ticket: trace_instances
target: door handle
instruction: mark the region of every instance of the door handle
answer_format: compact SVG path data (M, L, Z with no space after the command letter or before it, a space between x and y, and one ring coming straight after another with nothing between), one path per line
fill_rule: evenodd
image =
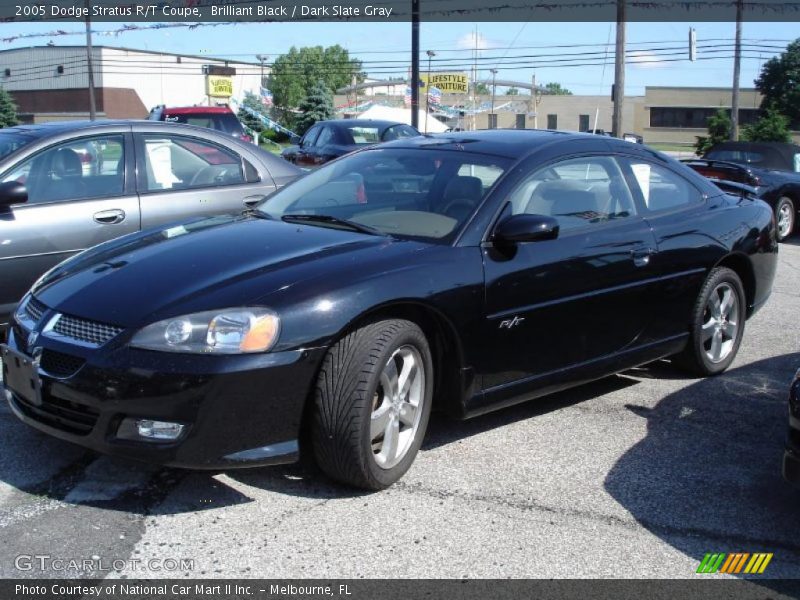
M264 195L254 195L243 198L243 204L248 207L252 207L262 201L266 196Z
M652 256L658 252L655 249L648 247L646 248L638 248L631 251L631 256L635 266L639 267L643 267L648 265Z
M127 217L124 211L120 209L111 209L109 210L101 211L94 214L93 217L94 221L100 224L116 224L121 222Z

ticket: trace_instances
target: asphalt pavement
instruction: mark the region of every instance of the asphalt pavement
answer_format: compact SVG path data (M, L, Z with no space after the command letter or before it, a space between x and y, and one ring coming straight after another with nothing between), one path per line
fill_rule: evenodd
M773 552L775 558L753 584L769 586L769 577L800 577L800 493L783 482L779 471L787 420L787 385L800 363L800 237L781 247L777 280L769 303L747 324L742 350L727 374L706 380L687 377L665 361L463 423L434 417L416 463L402 481L385 492L362 494L330 483L308 466L294 466L222 473L195 473L147 466L101 457L37 433L16 420L4 403L0 411L0 577L107 577L422 578L691 578L707 552Z

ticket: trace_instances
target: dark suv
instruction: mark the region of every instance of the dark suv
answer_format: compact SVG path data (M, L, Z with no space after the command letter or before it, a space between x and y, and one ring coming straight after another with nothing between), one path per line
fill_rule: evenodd
M246 134L240 122L234 113L226 106L205 106L171 107L160 105L151 110L148 119L193 125L226 133L245 141L252 142L252 138Z

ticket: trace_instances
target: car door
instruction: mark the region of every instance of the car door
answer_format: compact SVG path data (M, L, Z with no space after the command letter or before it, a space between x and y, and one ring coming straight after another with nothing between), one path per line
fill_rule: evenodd
M659 279L652 306L653 320L645 336L646 340L655 341L687 333L693 307L707 273L705 265L715 264L719 257L719 251L711 243L706 232L715 230L713 223L721 223L718 211L708 210L706 197L686 178L666 165L639 156L623 159L622 166L626 170L634 195L638 196L643 218L648 222L654 233L658 253L652 257L651 268ZM734 232L741 227L742 223L731 223Z
M295 164L302 167L309 167L314 165L315 149L315 143L322 129L322 125L315 125L310 128L301 139L295 156Z
M24 158L0 175L2 182L17 181L26 185L28 196L27 202L13 205L0 213L0 322L40 275L53 266L75 253L100 243L138 230L140 226L139 205L132 176L132 142L130 134L121 132L79 137L50 145Z
M258 172L247 159L232 149L209 139L168 132L163 133L142 131L134 134L137 152L138 186L140 197L142 229L197 216L221 214L239 214L246 206L262 200L273 186L261 181Z
M656 245L648 224L640 215L618 163L610 156L592 155L561 159L524 175L508 197L503 217L523 213L549 215L557 219L560 229L557 239L517 244L511 250L486 243L483 249L486 286L485 340L488 349L482 373L487 402L497 401L497 396L512 396L570 368L590 364L634 346L649 321L650 257Z

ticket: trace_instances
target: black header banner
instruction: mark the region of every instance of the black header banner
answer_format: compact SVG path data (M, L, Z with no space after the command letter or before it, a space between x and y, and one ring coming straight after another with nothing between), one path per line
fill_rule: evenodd
M374 0L298 0L142 0L134 2L130 0L0 0L0 19L7 21L37 21L82 22L88 18L94 21L171 22L313 22L317 21L398 22L411 20L413 4L417 6L422 21L435 22L463 21L468 22L491 21L536 22L549 21L586 22L611 22L617 19L618 5L623 5L625 21L655 22L674 21L699 22L730 22L736 20L737 0ZM741 0L743 21L779 22L800 20L800 2L796 0Z

